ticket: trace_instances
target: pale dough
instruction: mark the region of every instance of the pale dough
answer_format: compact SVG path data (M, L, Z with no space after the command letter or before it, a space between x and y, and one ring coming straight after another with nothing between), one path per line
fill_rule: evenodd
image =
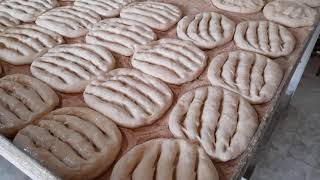
M298 2L304 3L309 6L312 7L317 8L315 7L320 7L320 1L318 0L299 0ZM289 0L292 1L297 2L297 0ZM286 0L280 0L283 1L288 1Z
M154 139L138 145L133 148L123 156L121 158L116 164L112 172L110 180L174 180L219 180L219 175L213 163L203 149L196 145L181 139Z
M232 92L216 86L204 86L189 91L180 97L169 116L169 127L174 136L178 138L185 138L195 142L199 142L210 157L218 161L228 161L236 158L246 150L259 125L258 116L254 108L244 99L240 96Z
M276 58L276 57L285 56L289 55L294 50L296 42L295 38L291 32L288 29L281 25L274 23L270 21L245 21L237 24L234 40L237 46L242 49L259 53L268 56Z
M296 27L310 26L314 25L317 19L317 10L313 9L306 5L300 2L288 1L272 1L265 6L263 11L264 15L267 19L281 24L289 27L298 28Z
M90 27L90 30L86 37L85 41L88 43L101 45L107 48L112 51L125 56L131 56L135 48L139 45L144 45L156 39L156 35L151 28L142 23L134 20L119 18L112 18L110 19L106 19L99 22Z
M11 137L15 135L17 131L41 117L41 116L54 109L54 107L58 105L59 99L55 92L47 85L42 82L41 81L26 75L20 74L14 74L12 75L8 75L0 79L0 133L6 136L10 136Z
M1 46L0 51L0 59L9 63L16 65L31 64L34 59L43 54L49 49L59 44L63 43L63 38L58 34L47 29L41 27L34 24L25 24L6 29L0 35L0 42Z
M186 16L180 20L177 26L177 34L178 38L185 40L192 41L194 44L203 49L212 49L216 47L224 44L232 40L234 35L235 27L235 23L224 15L212 12L205 12L192 16Z
M106 117L95 111L85 107L65 107L51 112L45 116L35 125L30 125L19 131L13 141L13 143L34 158L51 171L55 173L64 179L92 179L98 176L102 173L106 171L116 158L121 148L122 135L118 127Z
M120 14L120 10L125 6L134 1L135 0L75 0L74 5L74 6L78 6L86 9L95 11L95 12L104 17L114 17L119 15Z
M159 118L165 113L172 103L173 94L168 86L158 79L134 69L121 68L111 71L104 75L99 76L88 85L84 92L84 100L88 106L100 112L121 126L129 128L135 128L154 123Z
M5 30L6 29L10 27L13 27L19 25L21 22L17 19L13 17L9 14L5 12L1 12L0 10L0 32Z
M180 9L176 6L168 3L157 2L153 1L144 1L146 2L141 2L133 3L129 5L122 9L120 13L120 17L123 18L135 20L145 24L156 30L165 31L169 29L177 23L181 17L182 13Z
M58 5L58 1L56 0L4 0L0 5L0 12L4 12L10 14L11 16L24 22L31 22L35 21L37 17L46 11L53 8Z
M276 93L279 86L282 80L283 72L281 68L277 63L270 59L262 55L254 53L242 51L233 51L229 52L225 52L218 55L212 59L208 69L208 78L212 85L217 85L230 90L239 94L254 104L259 104L269 102L273 98Z
M264 0L211 0L212 4L218 8L223 10L238 13L256 13L260 11L263 8L264 4Z
M132 58L132 66L140 70L145 73L149 74L171 84L182 84L191 81L195 79L201 74L205 67L207 63L207 58L206 54L193 44L191 42L175 39L161 39L161 40L150 43L144 46L139 46L135 52Z
M45 54L35 60L30 67L32 75L48 84L53 88L62 92L67 93L76 93L83 92L90 80L99 75L103 73L107 72L111 70L115 67L115 61L111 53L107 49L103 47L98 45L86 44L68 44L57 46L51 49Z
M37 18L36 23L38 25L58 33L66 37L72 38L76 38L85 35L88 31L88 27L93 24L101 20L100 16L95 11L86 9L81 7L73 6L65 6L61 7L55 8L43 14Z

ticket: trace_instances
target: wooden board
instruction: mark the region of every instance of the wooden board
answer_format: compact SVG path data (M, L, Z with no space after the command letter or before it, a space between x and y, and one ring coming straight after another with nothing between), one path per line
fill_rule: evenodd
M260 125L247 150L241 156L234 160L222 163L214 162L218 170L219 174L221 180L234 179L240 175L244 166L246 166L248 158L252 156L251 152L257 145L265 131L265 129L270 120L270 116L277 106L281 94L291 75L292 70L301 56L312 32L315 27L308 27L304 28L289 28L297 40L297 44L293 53L289 56L275 59L281 66L285 73L284 77L276 95L271 102L261 105L254 106L259 114ZM163 117L151 125L135 129L120 128L124 139L121 152L118 158L134 146L151 139L162 137L171 138L173 137L168 128L168 120L167 116L171 110L171 108ZM214 11L225 15L237 23L247 20L265 20L263 13L259 13L246 15L228 12L218 9L211 5L210 0L198 0L194 1L186 0L162 0L162 2L166 2L174 4L180 7L183 12L183 16L188 15L194 15L201 12L208 11ZM41 177L49 177L47 170L33 161L26 157L16 148L4 138L0 136L0 153L16 165L24 161L23 166L30 166L31 168L18 167L31 177L37 179L41 179ZM193 81L179 86L169 85L173 92L175 100L185 92L196 87L205 85L209 85L206 75L207 69L200 77ZM82 94L68 94L58 93L61 101L59 107L76 106L86 106L83 100ZM30 75L29 65L19 66L14 66L7 63L1 62L6 75L10 74L19 73ZM225 45L206 52L209 57L208 65L212 58L221 52L234 50L238 50L233 41ZM118 55L114 55L117 61L117 67L131 67L130 58ZM174 27L165 32L156 32L159 39L167 37L176 38L176 28ZM84 37L76 39L66 39L67 43L84 42ZM110 167L99 179L107 179L113 167ZM65 0L61 2L64 5L73 3ZM13 158L17 156L20 158Z

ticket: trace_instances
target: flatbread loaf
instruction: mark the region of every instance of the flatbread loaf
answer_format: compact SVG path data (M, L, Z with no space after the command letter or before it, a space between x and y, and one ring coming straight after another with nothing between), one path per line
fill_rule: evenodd
M168 180L172 179L177 180L219 180L219 176L215 167L206 153L198 146L189 142L180 139L154 139L134 147L121 158L116 164L112 172L110 180L125 180L129 179L134 180Z
M259 104L269 102L274 96L281 82L283 76L283 72L281 68L277 63L270 59L262 55L254 53L242 51L233 51L229 52L225 52L218 55L212 59L208 69L208 78L212 85L217 85L237 93L241 95L249 101L254 104Z
M39 80L26 75L20 74L15 74L11 75L8 75L0 79L0 133L10 137L16 134L17 131L41 117L41 116L54 109L54 107L58 105L59 99L55 92L48 86Z
M93 24L101 20L100 16L95 11L76 6L65 6L61 7L55 8L43 14L37 18L36 23L38 25L51 30L66 37L72 38L76 38L85 35L88 31L88 27Z
M1 12L0 10L0 32L1 32L10 27L16 26L20 24L21 22L17 19L13 17L9 14L5 12Z
M100 15L104 17L114 17L119 15L120 13L120 11L123 7L132 2L136 0L75 0L74 5L74 6L78 6L86 9L94 11Z
M37 160L51 171L65 179L92 179L107 170L116 158L120 150L122 137L120 131L116 125L106 117L95 111L84 107L67 107L53 111L45 116L35 125L30 125L19 131L13 141L14 144L25 151L31 156Z
M100 112L111 119L117 124L129 128L135 128L154 123L159 118L165 113L172 103L173 94L167 85L158 79L134 69L122 68L111 71L104 75L98 76L97 79L92 81L86 88L84 92L84 100L88 106Z
M16 65L31 64L34 59L40 56L45 53L48 49L53 47L64 42L63 38L58 34L47 29L41 27L34 24L26 24L20 25L15 27L9 28L0 34L0 46L1 44L0 53L0 59L9 63Z
M263 11L264 15L267 19L281 24L289 27L298 28L296 27L310 26L314 25L317 19L317 10L313 9L310 7L300 2L288 1L281 1L277 0L279 1L273 1L269 3L265 6Z
M24 22L31 22L35 21L37 17L46 11L51 9L58 5L58 1L56 0L4 0L0 5L0 12L4 12L10 14L11 16Z
M216 86L206 86L204 87L200 87L187 92L180 97L169 116L169 127L174 136L178 138L185 138L200 143L201 145L210 157L218 161L228 161L237 157L247 148L259 124L257 113L253 107L244 99L240 96L232 92Z
M107 48L112 51L125 56L131 56L135 48L139 45L144 45L156 39L156 35L151 28L144 24L134 20L119 18L112 18L110 19L106 19L99 22L95 24L91 27L89 32L86 37L86 42L88 43L101 45Z
M90 80L99 75L103 73L107 72L111 70L115 67L115 61L111 53L107 49L103 47L98 45L84 44L68 44L64 45L60 45L50 50L45 54L35 60L30 67L32 75L48 84L53 88L62 92L67 93L76 93L83 92L85 88L88 84Z
M132 58L132 66L137 69L138 69L147 74L149 74L171 84L180 84L191 81L198 77L201 74L205 67L207 62L207 58L206 54L193 44L191 42L175 39L162 39L157 41L150 43L144 46L139 46L135 52Z
M129 5L122 9L120 13L120 17L123 18L135 20L145 24L156 30L165 31L169 29L177 23L181 17L182 13L180 9L176 6L168 3L157 2L153 1L144 1L146 2L141 2L133 3Z
M274 23L270 21L245 21L237 24L234 40L237 46L241 49L259 53L267 56L277 58L275 57L285 56L289 55L294 50L296 41L294 36L288 29L281 25Z
M218 8L223 10L238 13L256 13L260 11L263 8L264 4L264 0L211 0L212 4Z
M212 49L216 47L224 44L232 40L234 35L235 27L235 23L224 15L212 12L205 12L192 16L186 16L179 21L177 28L177 35L179 39L185 40L192 41L194 44L203 49Z

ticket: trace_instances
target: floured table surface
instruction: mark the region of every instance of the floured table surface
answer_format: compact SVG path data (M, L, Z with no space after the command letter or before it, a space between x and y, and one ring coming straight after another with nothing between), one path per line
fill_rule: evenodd
M240 171L247 161L247 159L250 155L251 149L255 147L261 137L260 136L264 134L265 128L268 123L267 119L271 112L275 111L275 106L279 100L280 94L289 79L291 71L295 66L303 52L309 37L314 27L307 27L303 28L289 28L295 37L297 41L295 49L289 56L273 59L280 64L285 73L281 85L272 101L266 104L258 105L254 106L258 112L260 123L259 127L248 148L242 155L234 160L226 162L214 162L219 174L221 180L233 179L238 178ZM123 142L121 152L118 159L127 151L137 144L140 144L148 140L156 138L174 138L168 127L168 115L179 97L187 91L196 87L210 84L207 78L207 66L205 71L196 80L178 86L173 84L169 86L172 90L174 94L174 102L169 111L160 119L151 125L135 129L120 128L123 135ZM183 11L183 16L190 15L195 15L201 12L212 11L223 14L237 23L247 20L266 20L261 12L254 14L238 14L224 11L218 9L211 4L210 0L199 0L195 1L183 0L163 0L162 2L171 3L178 6ZM59 94L61 103L59 107L78 106L86 106L83 100L82 94L65 94L56 92ZM15 66L1 61L5 75L19 73L31 75L29 68L29 65ZM227 44L211 50L205 51L208 56L208 65L213 57L222 52L227 51L238 50L233 41L232 41ZM117 68L126 67L131 67L131 57L127 57L114 54ZM166 32L155 31L158 36L158 39L167 38L176 38L176 26L174 26ZM66 39L67 43L84 42L84 37L74 39ZM99 179L108 179L112 169L112 166L108 171L103 174ZM64 5L71 5L72 2L63 0L65 1L59 1Z

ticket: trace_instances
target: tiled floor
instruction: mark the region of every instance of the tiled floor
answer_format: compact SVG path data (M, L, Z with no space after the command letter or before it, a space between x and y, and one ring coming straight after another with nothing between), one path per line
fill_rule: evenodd
M254 180L320 180L320 77L315 76L317 69L320 65L320 57L311 59L306 71L303 76L302 82L299 87L291 103L287 117L280 120L278 125L270 140L269 145L262 153L260 156L260 160L251 179ZM7 161L0 157L0 180L21 180L28 179L25 175L10 164Z

